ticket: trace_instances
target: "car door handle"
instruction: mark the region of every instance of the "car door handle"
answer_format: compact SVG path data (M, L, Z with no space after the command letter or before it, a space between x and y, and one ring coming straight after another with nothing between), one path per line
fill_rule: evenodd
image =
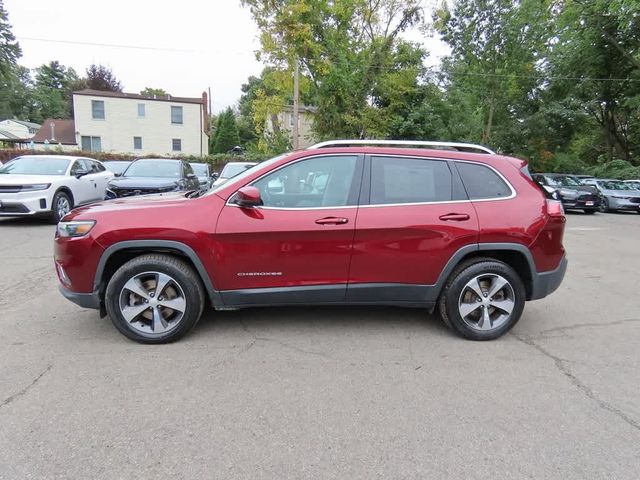
M450 213L439 216L439 219L445 221L465 221L470 219L470 217L468 214L460 213Z
M314 223L321 225L340 225L349 223L347 218L339 217L324 217L326 218L317 219Z

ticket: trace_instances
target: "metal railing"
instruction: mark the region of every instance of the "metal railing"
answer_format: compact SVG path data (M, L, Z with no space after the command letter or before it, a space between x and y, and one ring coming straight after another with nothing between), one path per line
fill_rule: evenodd
M437 149L449 149L461 151L476 151L487 154L497 154L494 151L482 145L468 143L452 142L426 141L400 140L331 140L318 143L311 146L307 149L317 149L344 146L397 146L405 148L414 147L429 147Z

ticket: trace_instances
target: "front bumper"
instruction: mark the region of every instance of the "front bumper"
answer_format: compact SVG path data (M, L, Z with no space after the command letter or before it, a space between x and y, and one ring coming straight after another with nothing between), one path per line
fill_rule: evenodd
M89 293L80 293L74 292L68 289L62 285L59 285L59 289L62 295L67 299L83 308L100 309L100 300L99 296L97 292Z
M566 256L563 257L558 267L554 270L547 272L540 273L534 272L532 274L532 290L530 300L535 300L543 298L557 290L564 278L568 264Z
M567 209L576 209L587 210L591 209L595 210L599 209L601 202L600 198L596 195L587 194L574 197L565 197L561 196L561 200L564 208Z
M638 211L640 208L640 204L633 200L637 199L620 199L612 197L608 197L609 207L612 210L617 210Z
M50 213L51 203L48 190L17 193L10 194L6 193L0 194L0 216L27 216Z

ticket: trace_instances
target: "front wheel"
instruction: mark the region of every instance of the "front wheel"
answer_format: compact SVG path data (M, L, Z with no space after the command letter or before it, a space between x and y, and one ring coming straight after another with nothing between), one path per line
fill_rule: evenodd
M72 201L67 193L60 191L54 195L52 202L52 215L51 219L52 223L59 223L65 215L71 211L73 205Z
M439 308L444 322L462 337L473 340L490 340L502 336L516 324L523 312L526 295L524 285L518 274L509 266L504 263L489 258L479 259L463 264L455 270L447 282L440 297Z
M603 198L600 205L600 212L605 213L612 211L610 209L608 200L605 198Z
M199 278L190 266L180 259L168 255L148 254L132 259L119 268L110 279L105 294L105 304L108 314L116 328L127 337L140 343L154 344L167 343L178 340L195 326L202 314L205 302L205 293Z

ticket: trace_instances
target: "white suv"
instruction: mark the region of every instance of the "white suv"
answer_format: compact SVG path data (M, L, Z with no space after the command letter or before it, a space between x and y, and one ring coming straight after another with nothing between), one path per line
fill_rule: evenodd
M0 216L17 216L46 215L51 217L56 223L74 207L104 199L107 183L114 175L103 166L101 162L88 158L57 155L29 155L15 158L0 167Z

